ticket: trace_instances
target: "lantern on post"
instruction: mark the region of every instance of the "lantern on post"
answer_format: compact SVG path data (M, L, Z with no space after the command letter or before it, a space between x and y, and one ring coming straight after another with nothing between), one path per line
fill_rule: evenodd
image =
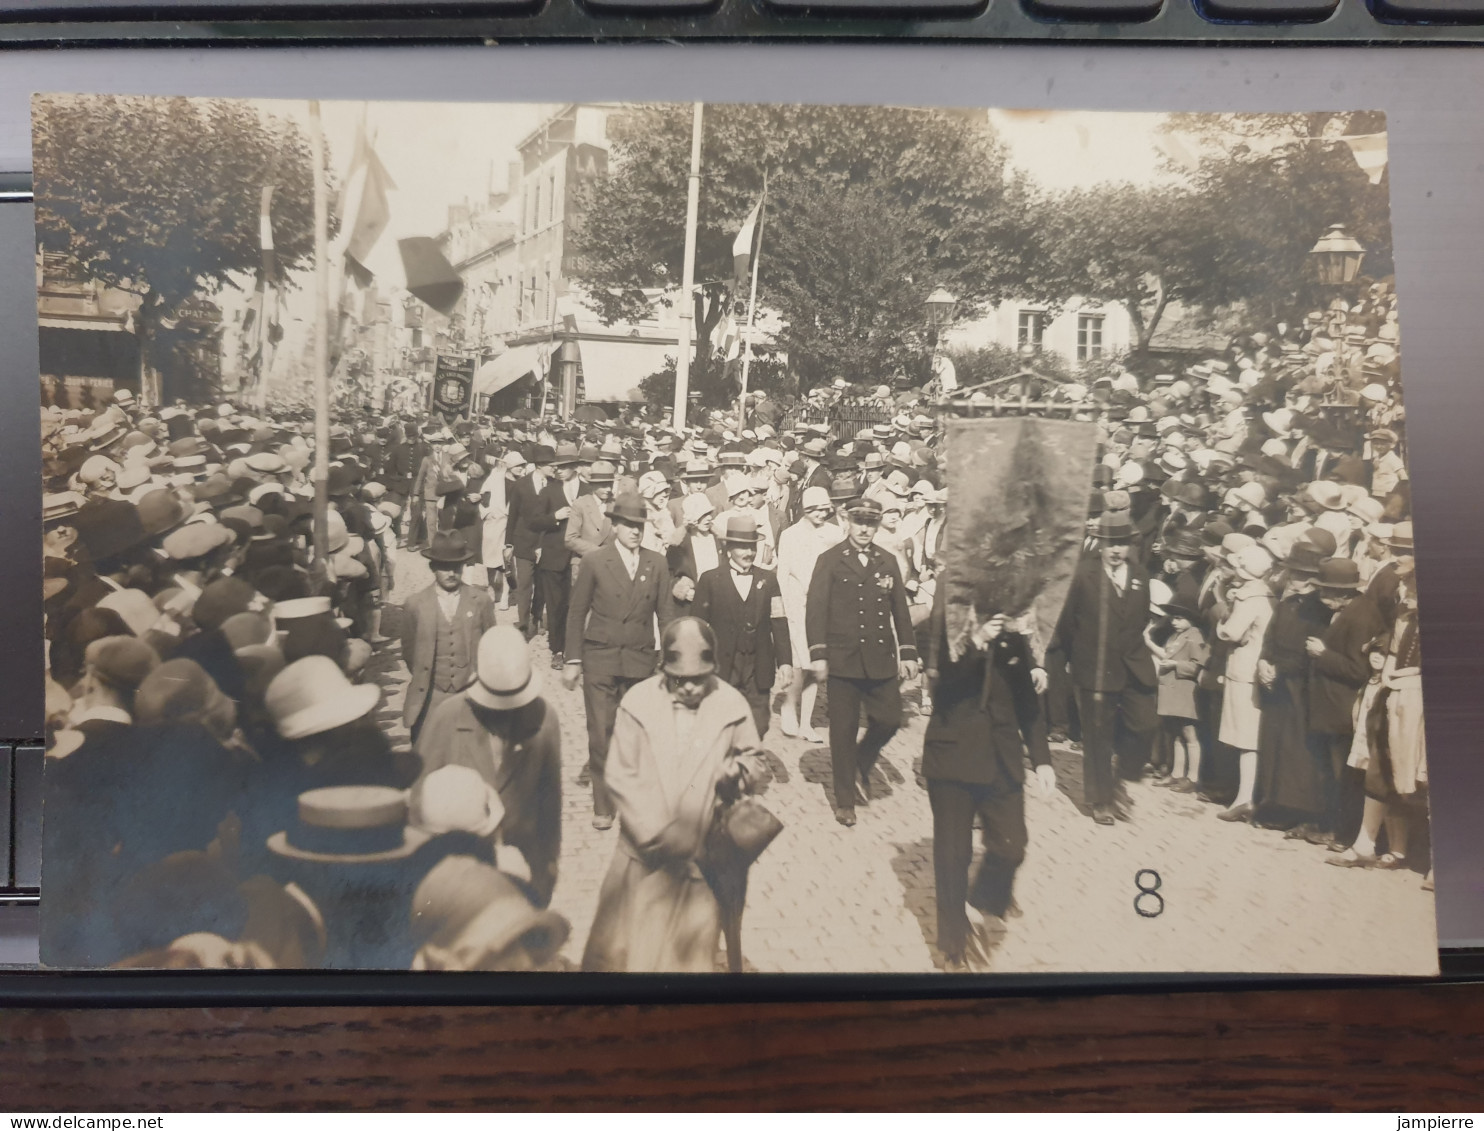
M929 324L935 331L939 331L952 321L958 305L958 300L943 288L939 287L925 300Z
M1320 283L1329 286L1343 285L1353 282L1358 274L1365 250L1361 244L1345 232L1342 224L1333 224L1308 253L1315 263Z

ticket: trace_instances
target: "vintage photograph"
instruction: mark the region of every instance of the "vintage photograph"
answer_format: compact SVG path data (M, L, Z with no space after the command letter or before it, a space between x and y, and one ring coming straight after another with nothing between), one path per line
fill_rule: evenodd
M500 970L628 973L1091 973L1430 974L1437 965L1414 556L1384 115L1376 112L1168 113L697 103L478 104L327 102L44 94L33 100L47 701L41 961L52 968Z

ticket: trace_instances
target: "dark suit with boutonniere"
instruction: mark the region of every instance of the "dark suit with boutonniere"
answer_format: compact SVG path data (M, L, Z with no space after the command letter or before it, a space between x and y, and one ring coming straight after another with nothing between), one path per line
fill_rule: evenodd
M589 771L592 781L595 816L612 818L616 809L602 776L619 703L629 688L653 675L658 663L657 636L676 614L665 558L653 551L639 547L637 571L630 579L616 542L612 541L582 558L570 598L566 634L566 663L580 663L589 740Z
M1152 655L1142 636L1150 616L1149 575L1131 559L1127 564L1126 582L1120 594L1096 552L1083 559L1074 575L1048 654L1048 664L1066 662L1074 686L1083 733L1085 801L1094 810L1113 806L1115 789L1113 762L1116 752L1118 775L1128 781L1141 777L1158 723L1156 711L1157 680Z
M898 664L917 661L915 637L901 574L894 556L873 543L861 550L847 539L823 551L816 561L807 596L806 625L811 661L828 661L828 708L836 810L854 816L857 776L864 784L882 749L901 726L902 713ZM862 707L868 719L864 738L856 737Z
M751 707L759 736L767 734L770 712L770 697L780 658L784 665L791 662L791 639L775 573L754 567L746 572L751 580L745 600L739 591L730 562L701 575L689 612L710 624L717 638L716 664L719 677L742 693Z

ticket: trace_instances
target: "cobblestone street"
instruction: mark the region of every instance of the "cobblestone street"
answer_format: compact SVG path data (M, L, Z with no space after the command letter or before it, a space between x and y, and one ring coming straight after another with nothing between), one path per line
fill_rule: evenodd
M1432 900L1415 872L1330 868L1323 849L1269 831L1217 821L1215 806L1145 784L1131 786L1132 821L1105 829L1081 813L1081 753L1062 746L1052 748L1060 789L1048 800L1027 789L1029 847L1015 887L1023 918L1013 919L990 957L996 972L1175 971L1369 974L1434 971L1436 947ZM928 972L937 968L931 815L919 775L924 722L909 707L907 723L884 752L870 804L859 808L856 828L841 828L832 817L828 748L781 736L775 725L765 740L777 776L765 799L786 828L752 870L742 940L748 968L768 972ZM559 712L564 739L563 852L552 908L569 918L573 932L562 954L574 969L580 959L618 833L592 829L590 790L576 783L587 756L581 691L566 691L551 668L544 635L531 644L546 698ZM408 743L399 712L407 674L394 642L378 653L371 666L386 695L378 716L396 743ZM1136 871L1157 869L1166 910L1155 919L1134 912ZM431 581L422 557L399 552L394 605ZM388 608L384 632L399 633L399 609ZM825 731L822 697L815 724ZM511 610L499 613L502 624L515 621Z

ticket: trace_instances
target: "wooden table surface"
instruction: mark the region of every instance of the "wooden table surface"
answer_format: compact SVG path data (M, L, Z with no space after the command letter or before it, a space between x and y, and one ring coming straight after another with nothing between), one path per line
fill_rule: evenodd
M1331 989L1045 994L1035 996L903 1001L667 1005L250 1007L10 1009L0 1013L0 1106L10 1110L138 1110L599 1108L1335 1109L1448 1111L1484 1109L1484 984L1389 984Z

